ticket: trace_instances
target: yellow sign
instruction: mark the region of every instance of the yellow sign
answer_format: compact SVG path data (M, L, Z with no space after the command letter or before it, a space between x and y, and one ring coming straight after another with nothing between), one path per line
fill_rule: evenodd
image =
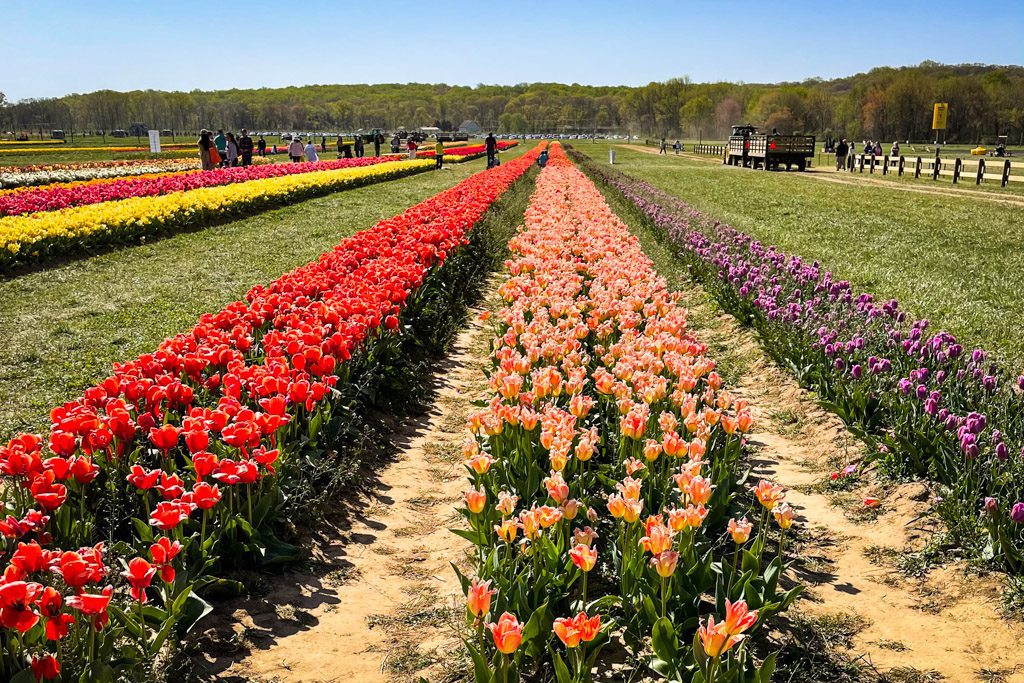
M934 103L932 130L943 130L947 128L948 108L948 103Z

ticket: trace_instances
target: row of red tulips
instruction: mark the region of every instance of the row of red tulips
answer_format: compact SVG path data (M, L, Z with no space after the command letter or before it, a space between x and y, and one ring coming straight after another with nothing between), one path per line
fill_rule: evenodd
M188 171L150 176L138 176L68 185L29 187L0 195L0 216L59 210L70 207L144 196L153 196L262 179L320 171L367 166L387 160L382 158L367 157L363 158L331 160L308 163L282 164L264 164L246 167L222 168L204 172Z
M116 366L112 375L53 412L49 437L23 434L0 448L0 476L6 521L0 521L5 569L0 582L0 674L6 679L31 681L73 675L85 680L144 679L169 636L190 627L210 609L200 596L207 587L226 585L211 575L217 568L239 563L268 563L294 556L294 549L275 538L275 523L293 493L315 484L315 472L339 467L331 449L356 375L364 391L367 374L386 374L418 314L435 307L434 293L458 288L450 266L461 262L474 225L536 158L536 150L498 169L478 173L448 190L341 242L334 250L214 313L202 315L195 328L164 341L155 352Z

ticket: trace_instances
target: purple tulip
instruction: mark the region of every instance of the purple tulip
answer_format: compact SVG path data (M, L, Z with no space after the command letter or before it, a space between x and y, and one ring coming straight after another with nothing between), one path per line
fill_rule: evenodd
M1024 502L1018 502L1013 505L1010 514L1010 519L1014 522L1018 524L1024 523Z

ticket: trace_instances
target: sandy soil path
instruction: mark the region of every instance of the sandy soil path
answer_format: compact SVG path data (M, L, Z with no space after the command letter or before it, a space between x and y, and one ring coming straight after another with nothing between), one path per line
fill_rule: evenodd
M733 346L744 365L736 393L749 399L754 411L754 478L772 478L790 488L786 498L797 508L804 531L795 578L809 587L807 593L792 609L816 615L853 616L858 626L848 658L862 662L879 681L932 681L1024 683L1024 623L1004 620L998 612L1000 584L996 576L981 576L967 572L964 563L952 562L909 574L897 567L903 557L912 559L932 535L934 524L918 518L927 511L931 494L922 483L880 486L869 471L860 485L845 491L830 491L822 485L830 473L860 459L865 446L851 437L836 416L821 409L810 394L764 356L753 335L728 316L707 314L699 318L710 321L697 335ZM866 509L862 501L869 495L883 500L877 512ZM704 305L691 294L690 308Z
M404 680L455 680L461 677L462 658L457 626L464 613L462 593L449 562L465 565L468 544L448 530L464 524L455 511L466 482L460 449L471 401L483 396L487 388L481 368L486 361L491 329L479 320L479 311L471 311L470 321L435 374L433 402L425 415L398 426L397 440L402 444L392 463L381 471L373 492L350 506L358 512L347 529L337 529L337 535L321 550L315 573L284 574L256 606L249 604L230 615L235 632L245 647L236 654L226 653L223 669L212 680L321 683L343 681L347 683Z
M865 174L840 173L831 168L817 167L803 173L794 174L801 178L851 185L861 185L865 184L914 193L944 196L961 196L1020 207L1024 207L1024 198L955 186L949 184L932 187L925 187L899 182L886 180ZM680 155L689 159L703 161L720 166L725 171L731 172L736 171L750 172L750 169L742 169L722 164L720 158L684 153ZM658 149L637 145L618 145L630 150L658 156ZM676 156L669 153L666 158Z

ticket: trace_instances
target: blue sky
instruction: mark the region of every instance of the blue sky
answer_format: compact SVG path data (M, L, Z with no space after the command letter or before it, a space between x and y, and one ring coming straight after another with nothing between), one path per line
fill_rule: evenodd
M448 0L437 2L390 0L295 0L285 3L260 0L215 2L134 0L3 0L0 11L5 29L0 46L0 89L12 100L110 88L120 90L152 88L180 90L295 85L316 83L445 82L452 84L510 83L544 81L634 85L686 75L697 81L722 80L760 82L849 75L882 65L912 65L928 59L946 63L974 62L1008 64L1024 62L1024 1L967 2L963 0L750 2L737 0L535 1L495 3ZM756 27L749 40L724 38L739 26Z

